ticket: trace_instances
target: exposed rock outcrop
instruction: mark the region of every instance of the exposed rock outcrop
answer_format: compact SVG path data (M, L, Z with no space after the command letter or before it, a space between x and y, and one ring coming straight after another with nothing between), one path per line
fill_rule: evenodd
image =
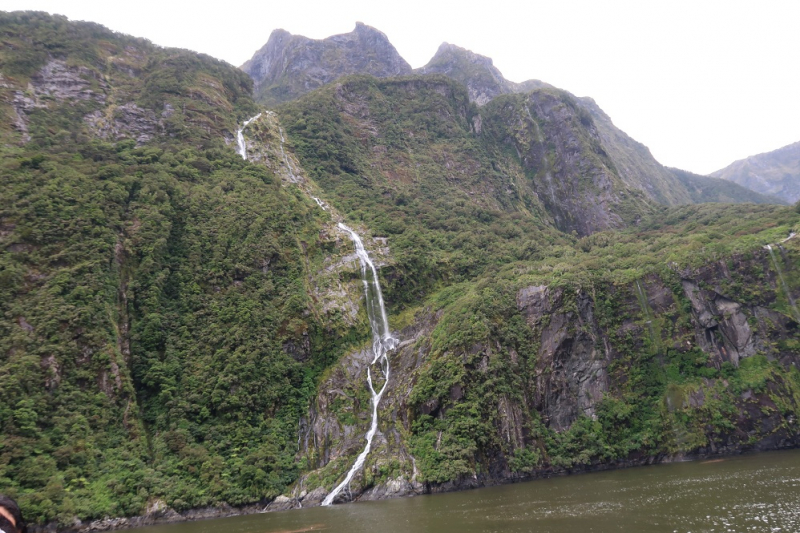
M558 431L566 429L582 414L592 418L597 404L608 390L608 376L606 370L609 361L606 354L598 351L600 333L594 318L593 302L587 294L578 294L576 311L564 311L563 289L550 290L544 286L533 286L521 290L517 297L518 307L536 336L540 337L540 345L536 366L536 386L534 390L534 402L538 405L546 424Z
M491 341L478 344L454 361L463 360L466 373L461 383L450 387L448 397L415 404L408 400L422 371L432 357L430 336L442 318L442 313L420 312L414 325L399 334L402 342L392 357L392 376L380 410L380 423L374 451L350 488L352 498L362 500L455 490L575 471L587 471L673 460L677 458L800 446L800 429L791 408L777 406L776 398L788 399L787 384L776 376L767 380L765 387L737 392L725 378L704 378L683 386L668 386L663 399L664 421L671 426L659 454L635 452L616 460L593 459L567 467L541 461L536 467L521 469L510 466L517 450L544 448L533 428L540 422L557 434L569 431L578 420L597 419L601 404L607 397L619 401L632 392L628 364L639 358L652 358L663 366L679 354L706 354L708 368L719 368L725 362L737 367L743 359L761 354L787 368L800 364L800 356L789 347L799 325L789 316L770 308L780 290L776 276L771 273L758 297L727 292L730 283L745 281L755 272L771 270L766 250L750 257L736 256L729 260L675 273L668 279L653 275L623 286L606 288L603 316L599 317L594 292L536 285L521 288L516 295L516 309L529 328L537 352L531 370L525 370L513 349ZM466 398L465 390L490 377L487 362L503 351L510 354L510 364L526 375L527 388L518 396L499 395L497 399L496 430L503 449L481 449L474 454L475 474L440 483L418 483L420 475L408 444L414 420L423 415L447 421L449 411ZM360 350L344 358L325 381L301 431L301 455L309 459L313 469L296 486L290 497L275 504L283 507L314 504L307 491L324 489L318 481L346 468L361 445L367 422L363 380L370 350ZM732 417L730 424L687 425L686 419L716 416L723 396L735 406L723 416ZM387 476L385 464L396 464Z
M531 80L521 83L515 83L505 79L499 70L494 66L491 58L477 54L473 52L449 43L444 42L439 48L429 63L414 72L422 74L443 74L465 85L469 93L470 100L481 106L502 94L530 92L535 89L547 87L552 88L549 84L536 80Z
M411 73L411 67L397 52L382 32L359 22L353 32L316 40L291 34L284 30L274 30L265 46L255 53L241 68L254 79L256 96L267 106L292 99L346 75L355 74L367 74L379 77L397 76Z
M168 118L174 111L170 105L166 104L160 117L154 111L140 107L132 102L119 106L114 106L101 110L97 110L85 116L84 120L94 134L104 139L113 140L124 138L134 138L138 144L144 144L156 136L164 132L163 119Z

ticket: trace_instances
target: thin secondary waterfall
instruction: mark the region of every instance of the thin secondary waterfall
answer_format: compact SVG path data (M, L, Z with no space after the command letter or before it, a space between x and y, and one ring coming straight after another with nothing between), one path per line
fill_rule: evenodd
M639 301L640 306L645 316L649 331L651 341L653 344L654 349L658 349L660 342L660 338L657 338L653 324L654 317L650 308L647 295L642 286L640 280L636 279L635 285L637 290L637 298Z
M312 198L322 210L327 210L327 208L324 203L323 201L316 197L311 196L313 197Z
M787 297L787 299L792 309L795 320L800 321L800 312L793 298L786 282L783 276L782 271L774 253L773 247L769 244L765 246L768 250L772 261L783 289ZM795 235L793 234L788 238L791 238Z
M297 182L297 179L293 171L289 160L284 149L285 140L283 133L282 128L279 127L280 141L280 147L282 156L290 177L290 181ZM320 207L324 208L318 199L314 198L317 202Z
M243 134L243 130L253 121L257 119L261 116L261 112L259 114L245 121L242 126L237 132L237 144L238 146L237 151L241 156L245 160L247 160L246 147L245 140Z
M545 170L545 178L548 183L548 187L552 203L556 205L556 201L553 188L552 177L550 170L550 166L547 154L547 147L544 142L544 138L537 122L532 116L528 105L524 105L529 119L535 128L538 142L542 145L542 150L543 162Z
M367 381L372 397L372 419L370 428L366 435L366 444L342 482L328 494L322 503L323 506L331 505L336 497L344 488L348 486L356 472L362 467L366 458L370 451L373 438L377 431L379 403L388 383L390 370L387 353L396 347L398 340L391 335L378 278L376 270L366 251L360 238L354 231L340 222L337 227L348 233L355 246L356 252L360 262L362 279L364 286L367 313L373 336L373 359L367 369ZM371 367L377 363L384 375L384 383L378 392L375 391L371 375Z

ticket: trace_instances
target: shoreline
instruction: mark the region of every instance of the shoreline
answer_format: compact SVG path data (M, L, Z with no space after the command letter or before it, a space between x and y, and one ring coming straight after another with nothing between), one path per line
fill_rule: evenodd
M769 447L761 447L757 444L747 449L739 449L702 453L649 456L606 463L601 463L568 469L543 469L528 475L501 477L478 476L444 483L436 486L426 485L421 492L411 492L372 498L361 498L380 486L371 487L357 496L351 503L449 493L545 479L640 467L683 462L719 462L731 457L800 449L800 434L782 443ZM54 522L44 525L28 524L29 533L79 533L124 530L159 525L164 525L266 513L296 510L299 503L297 499L279 496L275 499L236 507L227 505L192 509L180 512L167 508L139 516L107 518L60 527ZM305 502L304 508L317 507L321 502Z

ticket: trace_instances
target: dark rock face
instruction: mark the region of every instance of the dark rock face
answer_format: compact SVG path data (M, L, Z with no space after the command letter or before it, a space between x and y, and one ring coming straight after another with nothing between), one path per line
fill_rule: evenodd
M533 189L560 230L585 235L611 228L622 227L649 213L653 205L639 187L629 185L620 177L592 117L568 92L552 89L539 89L524 95L506 96L495 100L480 112L484 119L482 134L512 145Z
M344 76L355 74L367 74L377 77L387 77L410 74L412 69L391 44L384 33L358 22L355 31L318 40L292 35L284 30L274 30L264 47L259 50L241 68L254 79L256 97L268 106L295 98Z
M781 347L781 342L791 337L798 327L794 319L767 307L776 297L775 293L769 293L759 301L742 301L741 296L731 292L719 282L737 275L725 262L721 261L691 273L681 273L684 278L681 282L684 294L691 303L695 342L702 350L710 355L717 365L727 361L737 366L742 359L759 353L763 353L787 366L800 364L800 354ZM768 254L764 252L756 258L746 261L740 258L736 261L739 272L743 270L751 271L760 268L769 273ZM774 277L767 282L774 287L778 287L780 281ZM756 279L749 281L756 286Z
M534 401L543 415L544 421L558 432L567 429L581 413L592 418L595 413L594 408L608 389L608 379L606 368L609 361L604 353L598 351L596 341L601 336L594 318L593 301L585 294L578 295L577 311L563 310L563 289L550 290L545 286L536 286L522 289L517 296L518 307L535 334L542 336L536 366L536 382Z

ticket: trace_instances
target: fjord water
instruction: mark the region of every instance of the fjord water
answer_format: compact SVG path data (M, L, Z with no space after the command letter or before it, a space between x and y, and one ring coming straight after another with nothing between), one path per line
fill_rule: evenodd
M429 532L433 533L516 532L559 533L607 532L654 533L715 533L746 532L795 533L800 531L800 449L704 461L677 463L539 480L509 485L445 494L312 508L146 528L140 533L266 533L312 531L371 533Z

